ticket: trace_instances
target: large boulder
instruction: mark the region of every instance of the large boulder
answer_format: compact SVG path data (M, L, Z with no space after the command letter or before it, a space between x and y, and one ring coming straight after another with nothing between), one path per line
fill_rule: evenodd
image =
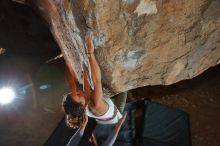
M81 73L82 64L86 64L89 69L88 62L85 54L84 39L83 37L87 31L92 31L95 47L95 55L101 67L103 79L103 83L106 93L109 91L110 95L143 86L152 85L167 85L175 83L179 81L192 78L200 74L209 68L216 65L220 62L220 0L214 0L147 0L58 0L37 0L35 4L39 9L49 23L52 31L61 49L65 59L71 66L75 72L80 83L81 81Z

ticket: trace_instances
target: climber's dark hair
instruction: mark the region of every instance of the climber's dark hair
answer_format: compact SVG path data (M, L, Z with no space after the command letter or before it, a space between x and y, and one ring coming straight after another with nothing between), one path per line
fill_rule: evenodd
M73 101L70 95L66 95L68 96L64 96L62 104L62 106L66 116L66 123L68 127L73 128L79 128L85 121L84 116L85 112L85 108L80 105L82 104Z

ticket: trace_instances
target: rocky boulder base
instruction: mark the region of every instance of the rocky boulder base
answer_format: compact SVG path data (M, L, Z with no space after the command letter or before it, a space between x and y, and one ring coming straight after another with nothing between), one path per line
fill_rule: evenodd
M185 79L190 79L200 74L209 68L220 63L220 1L218 0L158 0L89 0L50 0L46 1L42 0L37 0L36 5L49 23L52 31L61 49L66 60L71 66L75 72L78 79L81 82L80 74L81 64L88 64L83 43L83 37L87 31L91 31L93 35L95 47L96 47L95 54L102 70L103 80L103 84L106 90L106 94L113 95L128 90L143 86L152 85L169 85Z

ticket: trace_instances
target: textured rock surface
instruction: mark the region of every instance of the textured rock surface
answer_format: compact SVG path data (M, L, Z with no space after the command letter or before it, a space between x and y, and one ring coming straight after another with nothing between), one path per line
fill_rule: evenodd
M38 0L37 4L50 24L52 32L61 48L65 58L71 64L75 71L80 81L80 62L87 63L83 43L83 36L87 30L93 31L94 41L96 48L95 53L101 67L103 76L103 83L105 87L112 95L126 90L148 85L160 85L158 84L168 85L177 82L181 80L193 78L212 66L214 66L220 62L220 0L193 0L189 1L181 0L113 0L109 1L97 0L50 0L46 1L42 0Z

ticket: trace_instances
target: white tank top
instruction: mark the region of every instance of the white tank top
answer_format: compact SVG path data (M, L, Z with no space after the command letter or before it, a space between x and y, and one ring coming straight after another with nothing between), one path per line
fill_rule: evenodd
M104 97L103 100L106 101L107 105L108 103L108 109L106 113L100 116L97 116L92 113L88 107L87 105L86 109L86 114L90 117L95 118L98 123L103 124L114 124L118 122L118 121L122 116L121 114L110 98Z

